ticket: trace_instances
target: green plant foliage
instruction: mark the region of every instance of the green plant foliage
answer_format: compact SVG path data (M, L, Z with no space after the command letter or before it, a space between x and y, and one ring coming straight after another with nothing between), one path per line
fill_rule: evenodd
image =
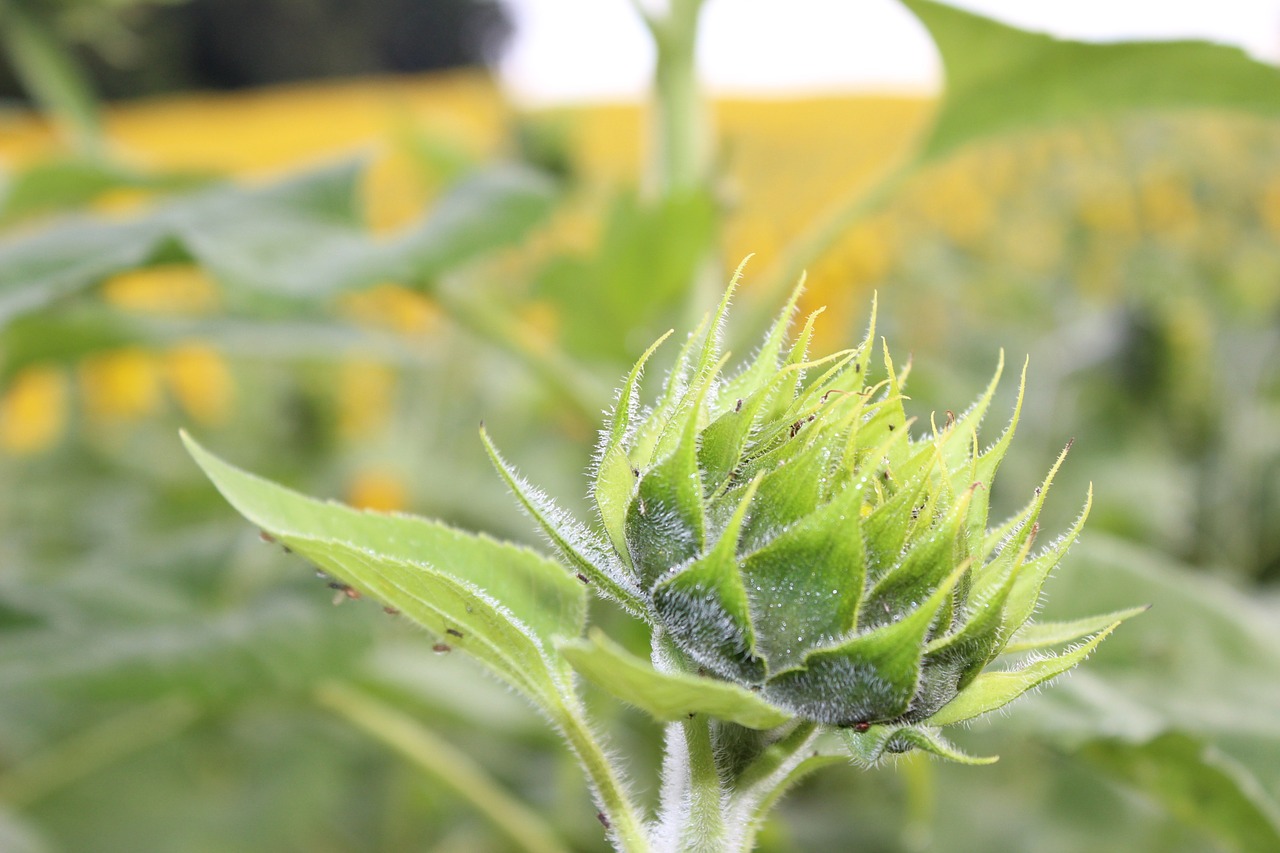
M192 189L211 182L214 176L190 172L166 172L152 173L129 168L111 161L87 158L69 158L40 162L0 179L0 223L18 220L35 215L78 208L109 190L126 189L160 193Z
M386 240L375 240L364 228L354 204L359 168L345 164L262 189L219 187L165 204L140 218L118 223L87 219L70 221L0 245L0 318L2 322L93 286L110 275L158 261L194 260L231 288L291 299L313 299L391 279L425 283L444 271L520 238L550 211L555 188L543 175L518 167L500 167L474 175L452 188L421 222Z
M723 309L677 346L654 344L622 382L582 495L582 445L607 399L604 386L659 331L702 308L719 234L761 236L766 259L795 222L782 205L752 223L710 181L673 195L593 184L590 160L540 139L515 146L571 181L485 161L450 135L401 140L439 202L399 234L371 235L358 206L362 169L346 164L270 185L234 186L96 160L94 107L54 53L28 53L26 67L48 76L45 101L82 130L81 155L7 173L0 194L0 384L41 372L62 382L61 433L43 453L0 459L0 738L0 851L154 850L662 849L717 837L723 850L919 849L1191 852L1280 850L1280 610L1267 580L1276 578L1276 193L1275 70L1228 48L1198 43L1084 44L1028 33L926 0L904 0L940 44L949 89L913 160L804 238L769 299L747 289L734 312L751 345L721 352ZM450 524L316 503L192 450L231 500L276 541L231 521L176 440L180 406L162 366L170 346L197 340L227 358L236 397L229 421L200 431L247 466L316 493L338 494L379 464L400 478L404 502ZM854 350L814 357L815 318L774 311L804 265L827 287L818 254L837 243L838 290L812 293L841 309L875 285L889 298L883 332L923 369L887 357L873 332ZM230 315L179 319L136 315L91 298L95 285L118 272L183 261L216 278ZM346 294L386 281L428 292L440 312L427 335L376 330L341 317ZM112 420L93 410L89 360L127 346L151 367L115 392L143 391L141 412ZM152 195L139 214L53 219L118 188ZM994 340L1032 357L1028 383L987 381ZM1187 108L1252 113L1258 120L1160 116L1114 124L1090 118ZM884 271L868 272L845 240L851 222L870 226ZM536 526L553 560L450 525L518 538ZM334 596L302 560L402 615ZM1069 466L1038 467L1070 434L1078 437ZM822 767L824 774L763 823L788 788ZM380 410L374 424L348 432L348 407ZM1084 120L1084 130L1011 138L1020 131ZM937 415L971 388L985 388L965 413ZM547 221L555 224L513 263L508 252ZM1097 481L1079 516L1046 493L1082 496ZM814 180L842 183L842 150ZM741 181L730 156L705 173ZM663 90L691 96L690 78Z
M369 594L429 629L446 649L463 649L544 706L555 704L564 666L551 654L554 637L579 635L585 616L585 595L580 584L558 566L526 550L412 517L359 512L309 499L226 465L187 437L188 448L214 482L239 511L273 537L322 568L346 588Z
M1078 756L1114 778L1120 779L1145 792L1185 823L1204 831L1229 849L1242 852L1276 849L1280 844L1280 814L1249 772L1228 756L1190 736L1170 732L1143 744L1101 739L1092 741L1077 752Z
M336 577L409 615L453 648L466 649L544 708L556 707L561 669L551 647L600 686L665 722L699 712L752 728L772 728L793 717L849 729L853 752L864 761L918 747L944 757L969 761L935 730L994 710L1080 663L1130 612L1047 631L1047 640L1088 640L1060 654L996 672L982 672L1027 621L1046 577L1079 529L1032 558L1030 553L1054 468L1025 511L989 535L986 497L1013 430L983 452L976 432L995 383L971 411L915 439L903 407L903 373L884 351L885 381L868 383L875 322L860 347L811 362L805 354L813 317L788 349L785 336L796 298L785 308L757 354L735 379L723 379L720 340L733 287L717 309L687 341L655 407L638 411L638 379L652 348L629 374L612 421L604 427L593 495L608 534L590 531L521 479L482 435L494 463L525 509L539 522L572 573L523 551L417 519L364 513L311 501L225 464L187 438L188 448L225 495L247 518ZM583 586L592 584L648 621L678 651L664 673L629 655L598 633L582 643ZM611 544L620 532L626 551Z
M921 161L936 160L972 141L996 134L1101 114L1146 109L1233 109L1274 117L1280 114L1280 70L1251 58L1240 49L1198 41L1093 43L1064 40L1025 31L931 0L901 0L927 27L943 58L947 89L940 110L920 150Z
M578 671L616 696L641 709L658 721L671 722L696 714L705 714L752 729L771 729L788 722L790 715L760 699L751 691L723 681L682 673L658 673L646 662L628 653L597 629L593 629L587 640L559 642L558 649Z
M1075 532L1035 557L1028 556L1052 473L1027 509L991 535L986 534L986 496L1013 429L987 451L980 451L976 431L995 384L970 412L917 440L901 402L903 379L884 352L885 381L869 381L874 325L859 348L810 362L805 354L812 318L789 349L784 339L792 308L785 308L752 362L723 378L719 340L728 306L728 294L717 313L689 338L655 406L641 412L635 386L648 353L632 371L602 437L593 492L602 524L617 549L609 572L617 584L640 589L649 618L695 666L755 690L784 710L818 722L867 730L873 723L944 725L995 709L1081 661L1128 612L1096 626L1088 642L1062 655L1007 671L978 675L1029 617L1048 571L1058 562ZM899 736L894 743L935 742L923 734Z

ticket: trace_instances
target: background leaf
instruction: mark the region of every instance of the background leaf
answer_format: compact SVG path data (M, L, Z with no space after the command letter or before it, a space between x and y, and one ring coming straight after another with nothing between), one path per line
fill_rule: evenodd
M1093 43L1065 40L1022 30L930 0L901 0L925 25L942 55L946 78L945 94L933 126L921 147L920 162L939 159L965 144L992 135L1096 115L1141 109L1179 109L1216 108L1242 110L1272 117L1280 115L1280 70L1255 60L1237 48L1196 41Z
M1168 733L1141 745L1114 740L1094 740L1080 749L1076 756L1107 774L1142 791L1186 824L1201 828L1229 849L1245 853L1280 848L1280 814L1262 791L1256 779L1233 760L1195 738L1180 733Z
M360 168L346 163L263 188L218 187L170 202L136 219L117 223L91 219L76 219L0 244L0 322L93 286L110 275L160 260L195 260L232 288L295 299L323 299L342 291L391 280L421 282L498 247L516 242L550 211L555 186L541 174L518 167L500 167L471 176L452 188L423 220L388 239L375 239L364 227L354 204Z

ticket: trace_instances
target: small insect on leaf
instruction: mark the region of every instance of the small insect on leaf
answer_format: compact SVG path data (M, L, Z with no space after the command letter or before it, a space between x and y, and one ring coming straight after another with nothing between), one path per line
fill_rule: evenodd
M454 637L459 638L463 638L464 634L460 631L453 628L446 629L446 633Z
M439 654L443 654L452 651L452 647L445 643L437 643L432 646L432 651Z
M328 587L336 592L333 601L334 605L341 604L345 599L355 600L359 600L361 596L358 590L344 583L335 581L329 583Z

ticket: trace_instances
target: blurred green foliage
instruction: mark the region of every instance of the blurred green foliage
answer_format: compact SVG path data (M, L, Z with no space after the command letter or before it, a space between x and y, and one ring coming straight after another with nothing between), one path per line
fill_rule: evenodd
M0 374L5 377L4 429L47 410L17 406L19 385L64 413L45 449L0 458L0 850L12 851L220 851L507 850L511 843L442 779L406 763L316 699L323 685L341 682L419 719L543 814L572 849L602 849L601 832L579 778L538 717L457 656L432 653L431 643L366 602L331 605L331 591L299 560L263 543L226 509L180 448L176 429L195 418L176 373L154 390L113 353L168 353L182 341L201 341L227 362L236 404L198 430L224 456L306 491L398 506L519 541L534 539L486 461L474 427L483 418L531 478L580 511L582 461L612 383L645 343L685 313L684 296L732 214L717 187L655 200L632 189L592 186L569 138L522 128L508 149L528 162L475 165L429 134L401 139L402 152L449 187L397 236L370 233L360 199L361 166L347 164L249 188L209 174L140 170L97 158L48 160L9 175L0 205L8 233L0 242ZM855 321L840 310L878 286L887 338L929 365L911 389L917 411L979 390L1000 347L1032 356L1031 394L995 507L1013 508L1036 484L1042 459L1078 439L1049 512L1071 513L1090 478L1098 495L1091 527L1051 589L1052 615L1102 611L1151 600L1153 611L1105 645L1086 671L961 738L966 750L1004 755L999 766L975 769L910 762L869 772L828 769L792 794L762 838L764 850L846 850L852 826L863 850L1266 850L1280 848L1280 595L1280 160L1280 127L1261 117L1136 115L1102 121L1096 113L1186 103L1273 111L1280 98L1274 70L1213 50L1227 70L1183 98L1186 62L1209 48L1185 46L1116 53L1136 75L1121 99L1105 75L1098 84L1114 103L1072 102L1072 127L987 142L978 137L1044 123L1044 110L989 112L999 87L960 87L919 150L948 162L908 163L872 205L856 200L805 234L777 274L822 261L814 299L835 304L829 334L851 337ZM125 310L102 281L120 272L179 264L217 279L215 310L148 316ZM635 756L634 776L651 779L658 735L638 713L599 702L620 752ZM375 292L388 280L413 291L392 304L395 318L431 308L409 333L363 321L342 294ZM962 42L982 21L912 0L941 44L949 71L976 53ZM122 189L143 190L152 203L139 215L104 215L91 205ZM552 236L585 207L603 222L586 246ZM849 231L869 236L882 261L828 253ZM997 28L1026 52L1080 49ZM618 612L598 608L614 637L634 631ZM1163 88L1144 101L1140 80L1163 69ZM72 372L83 380L79 397L50 379ZM120 416L124 397L146 416ZM208 392L217 371L195 377Z

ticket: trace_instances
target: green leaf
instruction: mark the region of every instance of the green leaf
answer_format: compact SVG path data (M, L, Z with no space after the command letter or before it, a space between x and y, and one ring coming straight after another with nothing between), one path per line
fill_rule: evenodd
M1167 731L1189 731L1212 742L1246 765L1268 786L1274 800L1280 801L1280 731L1280 637L1280 608L1274 598L1237 588L1203 570L1195 570L1159 554L1095 532L1074 550L1071 570L1056 578L1043 615L1049 618L1067 618L1078 613L1112 610L1142 599L1153 605L1137 629L1114 634L1090 663L1055 688L1025 699L1004 723L1072 749L1105 732L1143 743Z
M607 546L591 531L554 503L544 492L528 483L509 465L495 448L482 425L481 438L494 465L525 510L537 523L566 561L586 578L598 585L604 594L618 602L634 615L642 617L646 611L642 598L632 579L626 575L616 557L607 551Z
M862 501L862 490L851 483L819 510L776 535L767 545L743 559L742 573L754 603L753 614L759 652L765 658L771 671L776 672L796 666L807 649L834 641L854 627L855 616L864 587L865 560L859 512ZM804 643L790 641L794 635L805 637Z
M660 673L645 661L629 653L597 629L591 629L587 640L561 641L557 645L562 654L586 677L618 698L641 709L661 722L675 722L693 714L704 714L753 729L769 729L782 724L792 717L789 713L766 702L755 693L730 682L682 673Z
M1005 706L1028 691L1067 671L1082 662L1121 622L1116 621L1073 650L1051 657L1034 661L1016 670L985 672L979 675L950 702L925 721L928 725L943 726L965 721Z
M97 158L66 158L42 162L17 172L5 185L0 186L0 221L20 219L32 215L81 207L108 190L129 189L163 192L195 188L212 180L212 175L190 172L145 172L117 163Z
M436 522L409 516L361 512L341 505L313 500L226 464L184 435L188 450L231 504L252 522L341 581L382 601L432 631L449 647L468 651L511 684L548 707L562 690L559 661L550 654L553 637L580 635L586 617L583 586L559 565L522 548L455 530Z
M225 284L278 297L313 299L390 280L419 283L491 250L517 241L550 210L554 186L540 174L513 167L501 167L473 176L450 190L423 220L389 239L377 239L366 231L355 208L359 174L357 166L346 164L310 173L267 188L218 187L169 202L136 219L120 223L78 218L0 245L0 322L93 286L110 275L162 259L191 259L203 265Z
M541 174L516 167L496 167L469 177L450 189L422 220L387 240L377 239L366 231L352 211L354 187L302 183L281 199L283 210L241 211L234 201L204 217L197 227L180 228L180 238L192 254L221 281L234 286L300 298L322 297L387 281L422 283L491 250L518 240L550 211L555 186Z
M840 733L855 763L863 767L872 767L888 755L919 749L949 761L970 765L986 765L996 762L997 757L975 757L963 752L944 738L935 727L879 725L862 732L852 729L842 729Z
M1093 43L1057 39L1044 34L1028 32L930 0L901 0L927 28L941 53L947 79L944 100L920 152L920 162L939 159L965 144L992 135L1126 110L1223 108L1270 116L1280 115L1280 70L1252 59L1237 48L1197 41Z
M1075 613L1113 609L1141 598L1153 603L1138 629L1116 633L1085 666L1055 688L1024 699L1000 726L1030 734L1145 794L1181 820L1214 834L1223 848L1246 850L1275 848L1275 843L1255 844L1258 811L1280 815L1280 679L1280 611L1274 597L1237 588L1207 571L1192 569L1161 554L1095 533L1073 551L1072 570L1056 579L1045 615L1064 619ZM1184 801L1201 778L1207 790L1194 809ZM1165 736L1190 737L1196 744L1159 743ZM1165 775L1174 791L1160 791ZM1090 755L1091 745L1101 742L1097 754Z
M1114 623L1122 621L1150 610L1149 605L1068 621L1053 621L1029 624L1024 626L1003 649L1003 653L1012 653L1060 645L1076 641L1101 630Z
M704 555L679 568L677 573L662 577L654 587L652 595L653 607L672 639L693 659L723 675L746 681L760 680L764 674L764 664L756 654L752 615L736 552L742 525L760 481L757 477L742 493L738 507L716 543Z
M907 710L919 684L924 638L937 613L965 570L961 569L951 574L927 600L901 620L858 635L838 645L811 652L805 659L803 667L780 673L766 685L766 697L811 719L838 725L846 725L895 718Z
M601 436L601 447L592 488L592 493L604 528L620 558L630 567L631 559L625 536L625 523L626 513L635 492L637 478L632 468L626 445L635 427L634 422L639 409L639 383L645 365L656 349L673 333L669 330L650 346L632 368L615 404L614 412Z
M564 346L575 355L627 365L634 357L637 330L641 330L640 343L677 321L671 307L683 304L685 292L706 257L707 247L715 241L719 203L709 192L698 191L644 201L632 190L617 194L604 218L600 239L587 257L564 255L552 259L537 273L536 294L560 306Z
M1229 756L1189 735L1172 732L1138 745L1121 739L1094 740L1074 754L1094 767L1142 792L1186 825L1202 830L1228 849L1243 852L1280 849L1280 815L1262 790L1257 779Z

